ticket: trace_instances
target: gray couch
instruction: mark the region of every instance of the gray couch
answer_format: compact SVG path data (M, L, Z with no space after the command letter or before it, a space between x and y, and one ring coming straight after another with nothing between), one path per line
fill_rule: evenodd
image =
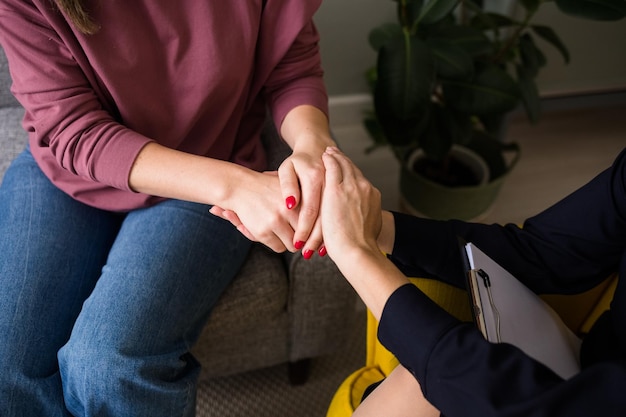
M292 383L304 382L308 359L329 353L342 348L347 328L354 324L356 296L328 257L321 258L315 256L307 262L301 255L276 254L259 244L255 244L243 268L217 304L193 353L203 366L201 379L232 374L288 362ZM28 137L21 127L23 110L9 91L11 82L5 55L0 48L0 181L11 161L24 147ZM269 125L263 136L270 155L270 164L275 167L290 151Z

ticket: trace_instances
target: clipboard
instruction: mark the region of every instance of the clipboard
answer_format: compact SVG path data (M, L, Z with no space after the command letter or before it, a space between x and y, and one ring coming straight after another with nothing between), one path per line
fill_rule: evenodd
M544 301L472 243L462 243L463 257L466 262L467 283L475 324L487 340L494 343L508 343L516 346L531 357L547 366L564 379L568 379L580 371L580 362L579 358L581 341L563 322L556 312Z

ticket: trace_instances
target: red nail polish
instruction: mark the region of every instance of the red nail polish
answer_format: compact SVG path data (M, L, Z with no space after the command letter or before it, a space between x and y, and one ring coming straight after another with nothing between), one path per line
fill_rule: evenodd
M296 200L294 196L290 196L286 198L285 202L288 209L292 209L296 204Z
M326 246L322 246L318 251L318 253L320 257L324 257L327 253L327 251L325 247Z
M299 250L300 249L302 249L305 243L306 242L301 241L297 241L294 243L294 247Z
M313 251L311 250L305 250L303 253L303 258L307 260L311 258L313 254Z

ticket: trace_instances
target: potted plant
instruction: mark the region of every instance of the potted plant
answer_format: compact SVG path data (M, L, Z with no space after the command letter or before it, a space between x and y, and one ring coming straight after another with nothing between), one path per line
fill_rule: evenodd
M390 146L401 163L400 187L405 209L434 218L450 218L471 219L486 211L495 198L504 179L519 157L519 146L503 140L503 127L506 116L522 104L530 121L535 123L540 117L540 101L535 79L541 68L546 65L546 58L536 41L539 37L557 49L567 64L569 60L569 51L551 27L531 23L544 0L521 0L517 2L523 14L520 19L486 10L480 0L394 0L397 4L397 22L384 24L371 30L369 43L377 52L377 64L368 73L368 80L373 93L374 111L365 118L364 123L376 146ZM616 20L626 16L626 6L623 0L556 0L557 7L565 13L589 19ZM506 151L512 152L512 158L506 158Z

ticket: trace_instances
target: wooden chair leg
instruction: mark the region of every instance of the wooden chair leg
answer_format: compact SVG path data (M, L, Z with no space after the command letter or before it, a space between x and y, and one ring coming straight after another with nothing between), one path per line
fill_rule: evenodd
M288 375L291 385L302 385L307 381L309 376L311 363L311 359L303 359L293 362L288 362Z

